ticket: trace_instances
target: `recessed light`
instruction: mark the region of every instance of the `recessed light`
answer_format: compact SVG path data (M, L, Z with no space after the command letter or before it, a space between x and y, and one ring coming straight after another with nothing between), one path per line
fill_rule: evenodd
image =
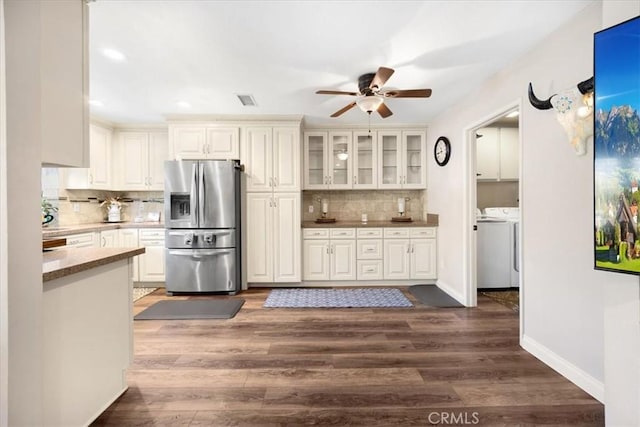
M191 108L191 104L189 102L183 101L177 101L176 104L178 107L186 109Z
M103 55L108 58L116 62L122 62L126 60L126 56L121 52L117 50L110 48L106 48L102 50Z
M95 100L90 100L89 103L91 106L100 107L104 106L104 103L102 101L93 99Z
M506 118L511 118L518 117L519 115L519 111L516 110L511 112L506 115Z

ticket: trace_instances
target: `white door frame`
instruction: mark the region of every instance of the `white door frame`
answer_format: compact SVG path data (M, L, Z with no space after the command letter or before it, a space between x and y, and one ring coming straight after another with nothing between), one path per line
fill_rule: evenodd
M522 99L518 98L463 129L464 153L464 171L463 232L463 272L465 305L470 306L477 306L477 246L475 228L477 227L476 216L477 201L476 156L476 131L489 124L511 111L518 110L521 114L519 122L519 131L518 135L520 147L522 147ZM520 289L520 331L523 331L522 323L523 315L523 277L522 224L523 214L521 202L521 219L519 223L519 263L520 269L519 273ZM522 149L519 149L519 200L522 201Z
M5 79L6 71L5 62L4 11L4 1L0 0L0 427L8 426L8 303L8 277L7 273L8 261L7 249L8 245L7 234L7 195L6 180L7 174L6 151L6 83Z

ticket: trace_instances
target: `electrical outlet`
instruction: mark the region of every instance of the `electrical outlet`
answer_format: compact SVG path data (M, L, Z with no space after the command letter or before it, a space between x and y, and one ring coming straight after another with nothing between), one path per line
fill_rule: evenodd
M79 203L73 203L73 212L78 213L80 212L80 207Z
M314 211L314 207L313 205L309 205L308 209L308 213L313 213Z

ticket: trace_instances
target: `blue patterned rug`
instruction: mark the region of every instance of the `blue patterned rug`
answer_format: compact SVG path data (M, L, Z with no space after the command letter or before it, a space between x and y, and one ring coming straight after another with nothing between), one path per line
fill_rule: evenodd
M296 289L273 289L262 307L269 308L323 308L374 307L414 307L399 289L383 288L337 289Z

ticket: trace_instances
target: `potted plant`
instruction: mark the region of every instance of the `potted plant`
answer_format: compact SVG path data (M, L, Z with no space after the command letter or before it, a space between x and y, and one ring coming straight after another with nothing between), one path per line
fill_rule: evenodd
M106 207L107 211L107 222L117 222L121 221L121 212L122 202L120 197L109 197L103 201L99 206Z

